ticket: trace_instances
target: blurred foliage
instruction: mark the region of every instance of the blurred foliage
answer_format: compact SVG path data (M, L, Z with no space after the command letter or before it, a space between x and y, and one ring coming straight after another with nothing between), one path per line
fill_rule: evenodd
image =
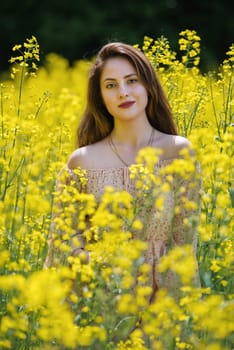
M234 29L232 17L232 5L230 0L214 0L210 2L192 0L188 2L184 0L149 0L145 1L125 0L120 0L113 2L106 0L68 0L61 2L53 0L24 0L20 2L16 0L2 2L0 14L1 42L0 69L7 69L6 63L9 58L11 49L15 42L20 42L33 35L37 37L41 45L41 50L44 56L49 52L53 51L67 58L71 63L79 58L91 58L101 46L108 41L115 40L124 41L130 44L140 43L145 35L156 37L163 35L169 39L173 49L177 50L177 33L185 29L194 29L202 38L201 49L202 65L201 69L205 71L215 69L224 59L224 54L233 40Z

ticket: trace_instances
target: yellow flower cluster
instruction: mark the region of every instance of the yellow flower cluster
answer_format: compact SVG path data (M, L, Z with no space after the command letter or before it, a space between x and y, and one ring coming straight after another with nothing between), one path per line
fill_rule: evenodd
M12 49L13 52L18 51L20 55L11 58L9 61L11 63L17 63L22 68L24 68L24 74L27 75L29 71L31 75L32 76L34 72L38 69L36 62L40 62L39 51L39 45L35 36L33 36L29 39L26 39L26 42L23 43L23 45L15 45ZM13 66L12 69L11 77L15 79L15 74L21 70L15 67L17 66Z
M180 32L180 38L179 40L180 50L185 53L182 57L182 62L188 67L192 66L196 66L199 64L200 60L200 38L197 34L195 30L185 30Z
M70 67L66 59L54 54L48 54L45 65L37 69L35 65L39 58L39 47L35 36L12 49L21 53L11 59L12 75L0 84L0 294L0 349L34 349L145 350L186 349L231 350L233 342L233 270L234 256L233 251L234 175L233 152L234 139L233 116L233 44L218 72L203 75L197 67L199 61L200 39L195 31L187 30L180 34L179 45L184 54L180 63L165 38L153 39L145 36L142 50L157 69L173 110L179 132L191 140L197 161L191 161L190 153L164 167L156 167L160 153L148 147L139 153L136 164L130 167L131 179L135 182L136 196L108 187L98 204L94 196L83 191L86 185L86 172L78 168L71 173L64 165L73 148L75 131L85 103L87 74L90 63L82 60ZM155 205L159 214L163 209L167 194L178 183L175 199L188 214L183 221L185 245L179 245L172 238L168 245L169 250L159 266L163 280L173 275L171 290L159 289L153 302L148 304L152 291L148 283L150 267L143 259L147 246L144 235L151 207ZM201 285L194 284L196 263L191 245L193 229L197 219L193 214L200 204L188 192L195 193L197 183L201 181L201 209L197 256ZM51 233L54 246L51 267L43 268L47 252L47 242ZM183 214L179 205L175 207L175 215ZM36 72L36 77L27 73Z
M224 60L223 64L223 68L226 74L229 72L230 72L229 74L230 76L232 71L233 73L234 63L234 44L232 44L226 54L227 54L228 58Z
M163 72L174 64L179 62L176 62L176 53L171 50L169 41L163 36L155 40L149 36L145 36L143 41L142 50L153 66L153 67L161 72Z

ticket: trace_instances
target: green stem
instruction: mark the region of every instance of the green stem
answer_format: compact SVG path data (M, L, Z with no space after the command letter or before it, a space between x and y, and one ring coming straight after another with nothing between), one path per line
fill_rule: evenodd
M21 106L22 93L24 77L25 69L25 65L23 65L21 71L20 82L19 89L18 104L17 115L19 118L20 114ZM17 129L18 131L17 124L15 127L13 140L12 143L12 149L16 148L15 147L16 141ZM6 183L5 192L3 198L5 197L6 189L7 191L8 178L8 174L7 172L6 178L5 185ZM11 156L8 163L8 169L9 167L10 169L13 157L14 156Z
M211 98L212 106L216 122L217 129L219 138L221 138L220 123L218 120L217 113L216 115L216 110L214 100L213 89L211 79L210 77L209 82L210 88Z
M183 114L183 134L186 138L188 136L188 132L186 131L188 131L187 120L188 119L185 112Z
M231 75L229 80L228 89L227 93L226 94L223 88L224 103L225 102L225 98L227 95L226 102L224 108L224 128L223 132L225 133L228 125L231 123L231 117L232 119L231 110L230 113L230 117L228 121L228 116L229 108L231 109L232 94L233 86L233 75Z
M9 178L9 171L7 171L5 181L5 187L3 193L2 193L0 198L3 202L4 201L7 190L10 186L11 186L12 182L16 176L17 174L17 172L21 165L22 167L25 161L25 160L24 156L19 162L19 163L12 175L10 179Z
M21 71L20 81L19 90L18 105L17 115L19 118L20 114L21 106L22 93L23 85L24 77L25 69L25 65L23 65Z
M204 90L203 88L200 96L200 97L195 106L192 112L191 118L190 118L188 127L189 133L191 133L194 121L200 104L201 103Z
M40 111L44 103L47 101L49 93L48 92L44 92L43 96L41 100L41 102L35 114L35 119L37 118Z

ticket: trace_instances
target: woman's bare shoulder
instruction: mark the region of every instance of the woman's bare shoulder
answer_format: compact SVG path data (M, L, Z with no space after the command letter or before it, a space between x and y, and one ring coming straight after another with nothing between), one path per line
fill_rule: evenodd
M88 152L88 146L84 146L79 148L74 151L73 152L70 156L67 163L68 168L73 169L77 168L78 167L83 167L86 161L87 156Z
M191 142L186 138L182 136L178 135L173 135L175 147L176 150L179 151L185 148L186 148L190 149L192 146Z
M191 142L185 137L178 135L174 135L161 133L161 137L160 146L163 152L163 158L170 159L177 158L181 158L181 151L184 149L188 149L188 150L191 155L193 154Z
M104 154L105 150L104 140L93 144L81 147L75 150L70 156L67 163L68 168L73 169L80 167L85 169L89 169L95 167L99 166L98 165L97 163L100 158L100 154Z

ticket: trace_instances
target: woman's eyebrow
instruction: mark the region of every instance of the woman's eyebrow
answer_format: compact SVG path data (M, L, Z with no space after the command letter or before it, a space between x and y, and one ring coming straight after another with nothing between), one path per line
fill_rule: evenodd
M134 76L138 76L137 75L136 73L132 73L130 74L126 74L128 75L124 76L124 79ZM114 81L118 79L114 78L110 78L108 77L103 80L104 82L108 80L109 82L109 80Z

